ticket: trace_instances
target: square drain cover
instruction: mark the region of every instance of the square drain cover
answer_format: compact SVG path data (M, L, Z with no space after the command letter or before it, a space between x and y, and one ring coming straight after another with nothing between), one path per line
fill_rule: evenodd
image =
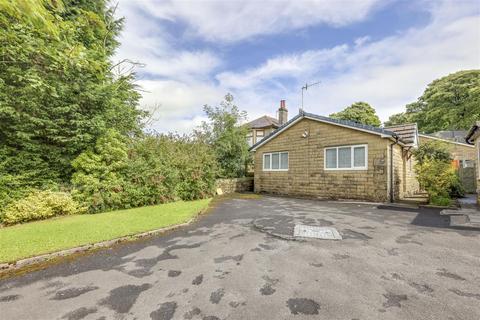
M294 237L315 238L319 239L336 240L341 240L342 238L338 231L334 228L330 227L323 227L303 225L297 224L294 228Z

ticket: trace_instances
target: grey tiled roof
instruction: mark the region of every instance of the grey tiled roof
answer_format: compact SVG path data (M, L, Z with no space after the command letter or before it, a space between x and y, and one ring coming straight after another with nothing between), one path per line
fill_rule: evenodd
M288 126L293 122L301 118L305 117L313 119L316 119L320 121L327 122L334 124L351 127L354 129L360 129L365 131L369 131L373 133L385 135L393 137L398 137L394 131L388 130L383 128L366 125L351 121L345 120L340 120L327 117L305 112L300 112L300 113L272 132L268 135L262 140L253 145L250 149L251 150L255 148L260 144L264 143L279 132L284 128Z
M450 140L452 141L465 143L465 136L467 135L467 131L461 130L453 130L449 131L440 131L429 134L430 135L443 139Z
M279 124L278 120L272 117L265 115L252 121L246 124L248 127L253 129L258 128L263 128L272 126L278 129L279 125Z
M417 124L415 123L411 123L409 124L404 124L387 127L385 129L395 132L401 141L405 143L406 145L411 146L415 144L418 133Z
M350 126L350 127L369 131L382 134L394 136L395 132L378 127L363 124L352 121L335 119L310 113L304 112L305 117L314 118L322 121L329 122L335 124L340 124L346 126Z

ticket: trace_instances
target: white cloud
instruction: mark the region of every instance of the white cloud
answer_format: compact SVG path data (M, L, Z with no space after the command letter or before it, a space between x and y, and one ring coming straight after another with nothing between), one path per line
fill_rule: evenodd
M145 71L150 75L149 80L145 79L137 82L143 88L141 105L147 108L156 104L162 105L156 116L157 120L152 127L161 132L173 131L188 132L204 119L202 104L218 104L227 91L233 93L238 106L248 112L250 120L267 113L275 117L279 99L286 99L292 117L297 112L300 104L300 88L307 81L322 80L321 85L309 90L305 97L305 106L307 111L325 115L335 112L356 101L367 101L376 108L382 120L386 120L392 113L403 111L405 104L415 101L432 80L459 70L480 68L480 19L474 2L422 2L431 13L431 18L425 26L410 29L379 40L374 40L367 35L355 41L320 50L309 50L270 58L258 65L236 72L226 69L213 44L205 49L195 49L189 50L176 46L177 42L162 26L161 19L186 22L188 31L212 40L229 41L249 39L253 36L278 32L313 24L326 23L339 26L365 19L375 6L374 2L353 1L342 10L336 3L328 1L332 6L322 18L311 19L307 16L316 12L327 2L319 2L295 19L293 13L306 3L283 4L284 9L279 9L276 3L254 10L254 2L207 2L203 2L201 7L192 2L174 2L126 1L120 3L121 14L127 17L126 28L117 58L128 58L146 63ZM152 17L146 18L143 10L147 10Z
M386 120L393 113L403 111L406 104L414 101L421 95L427 84L435 79L463 69L480 68L480 19L478 15L472 14L471 7L473 3L457 3L445 2L442 6L436 5L431 8L433 20L427 26L407 31L378 41L358 41L352 46L343 45L327 50L310 51L270 59L258 67L239 73L226 72L219 75L218 79L242 96L256 97L256 101L272 103L283 98L287 98L291 113L296 113L300 104L300 85L306 81L322 79L321 85L307 92L305 100L305 107L308 111L325 115L335 112L356 101L362 100L371 103L377 110L382 120ZM279 87L275 93L269 90L265 91L265 85L279 77L290 76L296 84L287 91ZM247 101L247 110L256 110L257 106L251 104ZM270 113L275 114L276 103L270 108ZM277 93L276 99L272 100L271 95Z
M188 80L203 79L221 65L221 59L214 53L208 50L186 50L174 47L175 41L165 29L160 22L147 13L142 12L140 5L145 2L124 1L120 3L117 16L126 18L125 27L119 40L122 44L116 54L114 60L119 61L126 58L134 61L138 61L145 65L143 71L155 77L167 77L170 79L181 79Z
M159 18L174 21L180 21L186 23L190 34L214 41L230 42L244 40L253 36L273 34L320 24L325 24L338 27L364 20L374 9L390 1L370 0L344 0L340 1L322 0L304 0L300 1L280 0L270 0L266 1L250 0L239 1L235 0L225 1L200 1L163 0L161 1L144 1L140 2L144 9Z
M212 84L206 83L188 83L172 80L141 80L136 82L142 90L142 98L141 105L146 109L157 104L162 105L158 112L158 116L167 117L186 115L190 116L202 113L202 108L204 104L211 104L218 103L224 95L224 91L216 87Z
M344 45L324 50L311 50L298 54L289 55L273 58L268 60L258 68L253 68L241 73L224 72L217 75L217 78L223 86L234 88L245 88L259 83L263 81L280 77L295 78L304 77L312 74L316 70L330 65L331 61L344 56L344 55L349 46Z

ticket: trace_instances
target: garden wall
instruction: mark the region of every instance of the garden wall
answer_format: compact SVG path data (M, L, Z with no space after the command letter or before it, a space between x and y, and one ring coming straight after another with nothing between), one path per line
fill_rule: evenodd
M253 177L243 177L245 178L223 179L217 179L216 182L216 189L221 189L224 195L225 194L237 192L253 191Z

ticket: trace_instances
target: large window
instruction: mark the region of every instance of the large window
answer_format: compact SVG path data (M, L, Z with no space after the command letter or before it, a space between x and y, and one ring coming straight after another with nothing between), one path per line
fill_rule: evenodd
M288 171L288 152L275 152L271 153L264 153L263 156L263 171Z
M324 149L324 166L325 170L366 170L368 166L368 145L354 145L350 146L329 147Z

